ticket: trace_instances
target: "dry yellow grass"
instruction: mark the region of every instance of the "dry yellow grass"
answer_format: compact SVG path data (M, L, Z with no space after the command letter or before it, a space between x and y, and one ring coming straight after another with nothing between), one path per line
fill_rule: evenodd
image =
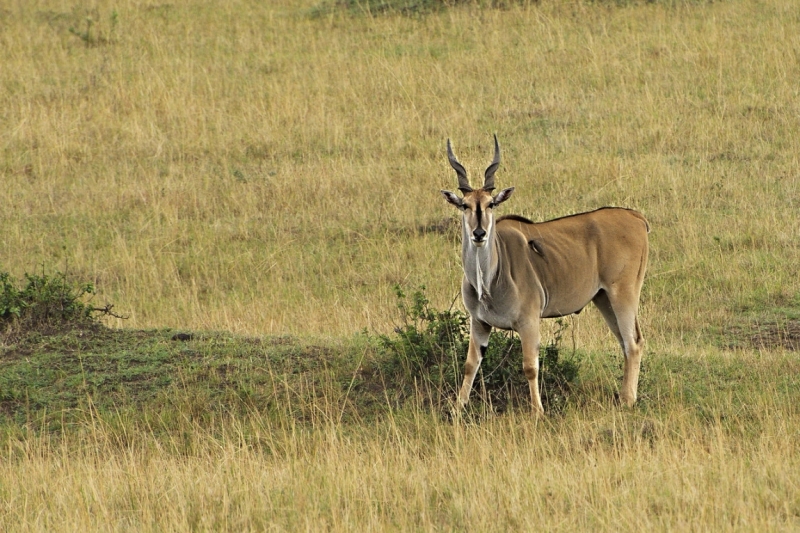
M617 4L549 1L501 10L461 7L422 17L306 16L316 1L149 2L44 0L0 6L0 270L19 275L42 266L96 281L101 295L131 319L111 326L228 330L241 333L345 337L363 328L387 332L396 316L392 284L426 284L435 306L448 306L461 282L456 229L445 235L420 229L454 217L437 190L456 186L443 149L448 136L470 171L483 171L491 156L491 134L497 132L504 154L497 185L518 187L503 209L539 220L612 204L643 210L652 224L650 265L640 314L649 356L685 354L687 368L700 373L717 334L732 323L798 306L800 291L800 178L800 17L794 0ZM418 413L367 428L326 424L272 427L266 418L228 424L225 436L200 427L172 447L145 433L124 439L107 427L66 436L60 442L10 437L0 459L1 529L10 531L352 529L395 530L797 530L800 526L799 416L793 396L766 379L747 409L738 410L723 393L716 398L725 416L696 417L691 399L665 406L658 415L613 410L605 393L560 419L532 422L519 412L472 426L447 425ZM598 314L590 311L572 320L577 344L589 350L617 350ZM787 354L751 351L733 353L759 372Z
M482 171L491 156L491 132L498 132L505 159L497 183L518 187L514 200L503 209L541 219L610 204L641 208L653 225L650 277L645 286L643 322L650 340L697 335L698 325L722 322L740 298L788 296L798 291L798 93L798 21L792 1L722 3L625 6L548 3L504 10L454 9L426 17L306 17L312 3L181 3L97 2L88 10L68 1L15 5L2 11L0 90L1 121L0 264L16 276L42 265L96 280L103 297L132 317L123 326L222 329L249 333L348 334L366 327L383 331L393 320L392 283L426 283L438 305L448 303L457 292L460 274L455 237L420 232L418 228L453 216L435 191L455 183L443 152L447 136L470 169ZM92 16L93 47L70 31L86 32L85 16Z
M0 525L4 531L171 531L424 530L506 531L510 530L583 531L703 530L710 531L795 531L800 525L800 464L798 446L799 411L776 385L766 384L763 395L755 396L748 412L734 412L722 393L713 408L718 414L699 422L688 405L668 404L649 414L614 410L605 405L572 410L566 417L535 422L521 412L471 425L445 425L424 414L403 415L372 426L341 426L323 419L307 427L273 423L259 416L245 423L224 424L222 430L198 426L170 443L145 433L132 434L89 421L84 432L59 441L32 438L7 442L0 465L1 492ZM756 358L748 357L750 364L765 364Z

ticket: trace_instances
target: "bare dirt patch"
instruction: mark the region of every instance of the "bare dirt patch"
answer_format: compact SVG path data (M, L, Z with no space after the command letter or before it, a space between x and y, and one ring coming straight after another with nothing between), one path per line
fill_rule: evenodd
M790 320L783 322L773 322L755 323L748 327L735 327L730 332L736 340L730 347L742 347L746 345L752 348L766 350L783 349L793 351L800 351L800 320Z

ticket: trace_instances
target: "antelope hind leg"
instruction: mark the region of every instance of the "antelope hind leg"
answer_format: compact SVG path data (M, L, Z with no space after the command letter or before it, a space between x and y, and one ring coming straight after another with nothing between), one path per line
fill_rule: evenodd
M539 321L533 321L532 323L517 330L521 340L523 355L523 371L528 381L531 399L532 408L535 415L539 416L544 414L539 388L539 348L540 342Z
M634 315L631 320L627 320L620 325L620 330L623 335L625 358L625 362L622 385L620 393L620 398L623 403L629 406L633 406L637 399L638 385L640 370L643 347L644 343L636 316Z
M623 404L631 407L636 402L641 361L644 343L636 316L638 298L631 295L626 298L619 295L613 297L602 290L595 298L594 302L604 317L609 327L619 342L625 357L623 378L620 393L620 399Z

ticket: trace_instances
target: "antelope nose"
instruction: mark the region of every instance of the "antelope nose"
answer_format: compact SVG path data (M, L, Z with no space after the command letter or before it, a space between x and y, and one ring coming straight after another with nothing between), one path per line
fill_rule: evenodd
M486 233L483 229L479 228L475 230L474 229L473 234L475 240L480 241L485 237Z

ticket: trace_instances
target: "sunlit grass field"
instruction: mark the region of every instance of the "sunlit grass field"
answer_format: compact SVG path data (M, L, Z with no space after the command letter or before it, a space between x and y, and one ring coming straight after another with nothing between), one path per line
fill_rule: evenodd
M798 12L793 2L629 5L554 3L499 9L457 8L423 17L307 16L315 3L99 3L89 11L70 2L19 4L3 11L2 53L1 252L3 267L17 275L42 265L95 280L103 296L131 318L115 326L222 329L251 334L348 335L365 327L385 330L392 322L392 283L426 284L442 306L452 300L459 288L458 231L439 234L424 229L455 217L437 191L456 186L443 149L448 136L467 167L479 176L491 158L491 134L497 132L504 154L497 184L517 187L517 195L503 209L540 220L609 204L641 209L653 225L650 275L644 289L643 322L649 339L699 341L704 325L724 323L736 307L753 299L772 301L798 293L798 63Z
M646 347L642 405L631 411L614 408L610 396L619 377L591 371L564 414L534 423L522 409L467 425L451 424L422 408L388 405L380 420L343 419L351 398L323 390L310 416L222 415L209 427L190 421L168 439L147 428L111 424L87 406L84 424L70 434L8 430L2 455L0 524L3 530L316 530L478 530L795 530L800 527L800 417L797 390L800 304L800 9L794 0L698 2L509 2L496 9L482 1L404 15L345 9L313 0L157 2L44 0L0 5L0 272L62 271L97 285L96 305L112 302L126 320L107 318L109 327L223 331L250 337L292 336L357 351L357 332L390 333L398 320L393 286L425 286L433 304L446 309L457 296L461 278L457 216L437 191L457 188L444 151L447 137L476 181L492 158L492 134L497 133L503 155L497 186L517 188L501 211L540 220L614 204L639 209L651 221L650 261L639 310ZM595 309L568 319L568 344L620 371L616 344Z

